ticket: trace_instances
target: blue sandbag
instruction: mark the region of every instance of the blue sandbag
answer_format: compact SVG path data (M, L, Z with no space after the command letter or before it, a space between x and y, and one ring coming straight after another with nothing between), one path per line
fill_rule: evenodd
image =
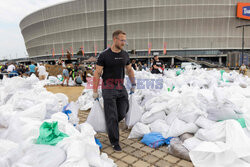
M67 115L69 121L70 118L69 115L70 114L72 113L72 111L68 110L65 109L70 105L68 103L67 105L63 107L63 111L62 112ZM74 124L74 126L75 126L75 125Z
M100 149L102 149L102 145L100 141L98 140L100 139L95 138L95 141L97 145L98 145Z
M153 132L145 135L144 135L142 140L140 141L143 143L147 145L152 148L156 148L161 146L165 144L169 144L170 142L170 140L174 137L164 138L161 133L157 132Z

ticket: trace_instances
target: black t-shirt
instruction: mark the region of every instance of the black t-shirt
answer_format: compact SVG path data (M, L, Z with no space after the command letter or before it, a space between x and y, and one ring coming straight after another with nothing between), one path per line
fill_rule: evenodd
M153 62L153 66L156 65L158 67L163 67L163 62L159 60L160 61L155 61ZM154 67L153 68L154 70Z
M127 52L122 50L121 52L117 53L113 52L110 47L101 53L100 54L97 61L97 65L102 66L103 66L103 72L102 77L104 84L113 83L111 84L117 85L118 83L119 82L123 84L123 80L125 75L125 66L130 64L130 61L129 56Z

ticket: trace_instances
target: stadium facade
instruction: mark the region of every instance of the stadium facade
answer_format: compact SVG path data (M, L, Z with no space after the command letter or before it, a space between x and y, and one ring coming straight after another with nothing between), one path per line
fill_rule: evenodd
M147 54L149 46L152 51L162 54L165 46L168 54L178 55L187 54L207 55L224 53L229 51L240 50L242 46L242 29L235 27L244 24L250 24L250 21L246 19L241 19L237 17L237 2L246 2L249 0L149 0L107 0L107 25L108 44L112 44L112 31L120 29L127 33L127 42L126 51L136 50L139 55ZM81 47L85 54L93 54L97 52L101 52L104 48L104 28L103 24L104 12L103 13L104 4L104 0L76 0L54 5L35 12L25 17L20 23L21 32L23 36L29 57L39 57L51 55L53 51L55 55L62 55L67 49L75 54L79 53ZM245 27L245 49L250 49L250 27ZM248 14L248 7L245 12Z

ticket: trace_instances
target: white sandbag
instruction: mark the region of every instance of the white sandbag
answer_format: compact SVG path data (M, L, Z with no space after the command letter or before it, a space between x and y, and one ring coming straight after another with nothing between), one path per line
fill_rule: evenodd
M186 111L179 112L177 117L181 120L185 121L187 123L191 123L195 122L200 115L202 115L201 110L200 112L197 108L196 110Z
M67 105L69 100L67 96L65 94L61 93L57 93L55 94L58 99L58 101L61 107L62 105L62 107L66 105Z
M210 120L203 116L200 116L195 122L196 125L204 129L209 128L215 123L217 122Z
M239 123L233 120L228 120L223 122L226 133L226 138L225 142L218 141L214 142L203 142L200 144L189 153L192 161L195 166L202 166L206 167L211 166L217 166L228 167L228 166L232 167L241 165L244 166L250 166L250 163L246 161L242 162L242 158L245 158L250 156L250 139L245 135L243 130Z
M230 106L227 107L226 105L221 105L223 106L214 107L216 106L210 106L207 111L208 115L208 119L215 121L231 119L237 119L241 117L240 115L235 112L234 108L233 108Z
M169 129L169 125L167 125L166 121L161 119L159 119L150 124L149 125L151 132L158 132L162 134L164 138L165 135L166 136Z
M70 103L66 109L66 110L70 110L71 112L69 115L69 122L73 124L73 125L77 125L79 122L78 114L79 106L78 104L74 102L70 102Z
M106 129L106 125L105 114L103 108L101 106L99 101L97 99L94 103L94 105L91 110L89 114L86 122L92 125L95 131L98 132L104 132L108 131Z
M206 129L199 129L195 135L195 137L199 138L200 140L207 141L218 141L225 142L226 140L226 136L225 125L224 121L222 122L218 122L214 124L210 127Z
M183 142L183 146L188 150L190 151L194 149L196 147L201 143L203 142L203 141L195 137L194 137L187 139Z
M95 142L94 136L95 132L91 126L87 123L84 123L80 125L81 127L81 134L65 138L57 144L57 145L65 150L67 154L67 158L63 165L61 166L70 166L68 165L76 166L83 165L89 166L102 167L105 163L105 166L110 167L112 167L116 165L113 163L109 163L112 161L105 159L105 157L100 157L100 152L99 147Z
M125 121L127 126L130 127L134 126L137 122L139 122L142 116L142 114L141 110L142 110L135 99L134 95L132 94L129 99L129 110L127 114L126 113Z
M168 125L171 125L177 117L178 113L175 111L170 112L166 117L165 120Z
M40 98L39 101L44 102L46 104L46 108L47 112L46 115L46 119L48 119L55 113L60 112L62 111L62 107L59 104L59 100L56 95L50 92L45 91L40 94Z
M128 137L129 139L136 138L140 138L144 136L146 134L150 133L150 129L149 126L144 124L140 122L137 122L132 129Z
M8 127L10 123L10 119L16 112L11 104L7 104L0 106L0 127L2 128L6 128ZM1 136L1 132L0 134Z
M177 118L176 118L171 125L168 132L166 137L177 137L185 133L197 133L195 132L199 129L198 128L194 123L185 123L184 121L180 120Z
M160 111L160 112L153 113L153 114L149 112L144 113L141 118L141 122L145 124L149 124L153 122L158 119L163 119L163 121L166 117L166 115L164 111Z
M66 157L65 151L58 147L46 145L32 145L32 146L27 149L28 150L23 150L24 155L19 159L15 162L13 162L12 166L15 167L22 167L26 166L39 167L50 167L48 166L58 167L65 161Z
M0 139L0 157L2 157L10 151L10 150L18 148L18 144L9 140Z

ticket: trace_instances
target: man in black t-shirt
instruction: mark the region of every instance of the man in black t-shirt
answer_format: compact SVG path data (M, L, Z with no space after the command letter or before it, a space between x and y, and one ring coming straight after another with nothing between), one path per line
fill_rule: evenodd
M158 74L163 73L163 71L165 67L162 61L159 60L158 56L154 56L154 59L152 67L152 72L151 70L152 74Z
M126 43L126 35L122 30L118 30L113 33L113 43L111 47L105 50L99 55L96 66L96 70L94 74L93 91L93 98L97 100L99 96L98 93L98 89L99 79L102 75L103 82L102 87L102 94L104 101L104 109L105 117L109 139L115 151L121 151L121 148L119 144L119 128L118 123L125 118L125 116L128 111L129 107L128 96L127 91L124 85L125 68L126 68L129 78L132 84L131 93L133 93L135 89L136 84L135 83L134 73L132 68L130 62L129 56L127 52L122 49Z

